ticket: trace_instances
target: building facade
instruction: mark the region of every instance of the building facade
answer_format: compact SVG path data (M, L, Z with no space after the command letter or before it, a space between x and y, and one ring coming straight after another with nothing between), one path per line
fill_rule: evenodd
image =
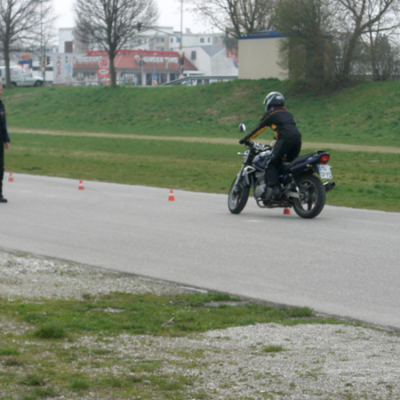
M240 62L239 75L239 79L256 79L269 78L288 79L288 70L284 69L280 64L280 55L279 51L281 42L284 38L278 31L263 31L261 32L256 32L252 35L239 38L238 43L238 50Z

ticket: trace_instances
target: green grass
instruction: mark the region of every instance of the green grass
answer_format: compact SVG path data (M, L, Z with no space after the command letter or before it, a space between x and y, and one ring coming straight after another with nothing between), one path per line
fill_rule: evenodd
M42 304L19 304L3 301L0 305L0 312L21 322L25 322L35 328L32 333L32 337L52 340L65 338L69 335L101 331L111 335L124 333L181 336L189 333L202 332L212 329L222 329L232 326L243 326L257 323L276 322L292 324L299 323L312 317L312 312L309 308L279 309L254 303L243 306L229 307L209 308L203 305L210 301L217 301L222 298L218 295L185 295L173 297L161 297L153 295L140 295L120 294L116 293L95 300L73 301L46 301ZM105 312L109 309L124 310L117 313Z
M230 145L168 141L153 141L112 138L40 135L36 134L14 134L12 148L6 155L6 171L81 179L169 188L212 193L227 193L232 182L240 167L242 160L236 153L244 148L238 145ZM333 178L337 185L327 196L327 204L342 206L400 212L400 157L396 154L347 152L327 149L330 153ZM315 149L303 149L303 154Z
M30 129L48 129L79 132L79 131L142 134L160 136L187 136L240 138L237 129L239 122L244 122L251 130L263 115L263 100L268 91L279 90L287 96L286 105L294 115L305 141L357 144L374 144L400 147L400 82L370 82L327 96L301 95L291 96L288 92L289 82L273 79L254 81L240 80L201 86L187 87L176 86L151 88L131 87L68 87L20 88L5 90L3 96L7 110L8 126Z
M237 128L238 122L245 122L250 128L256 124L263 112L262 101L266 93L273 90L288 91L289 83L270 79L257 81L237 81L192 87L163 87L151 88L111 87L19 88L5 91L3 96L7 109L8 125L29 129L42 129L78 132L82 131L146 135L215 138L240 138ZM113 138L60 136L12 133L12 147L6 157L6 171L110 182L181 189L201 192L226 193L240 166L241 159L235 155L243 146L213 144ZM373 83L369 82L328 96L316 97L312 95L287 96L287 106L293 112L305 142L343 143L347 144L400 146L399 115L400 82ZM395 154L356 153L331 150L331 162L336 188L327 195L327 204L400 212L400 157ZM265 143L269 143L272 137L270 132L259 137ZM303 149L302 154L314 149Z
M0 298L0 316L2 323L9 321L16 327L10 333L0 335L0 397L7 399L31 399L49 398L63 395L67 398L82 398L86 396L104 399L119 398L178 399L199 398L197 390L193 389L195 381L201 386L201 374L192 375L178 371L202 370L210 367L205 360L206 356L203 350L175 348L173 337L195 338L197 334L208 330L270 322L288 325L311 323L338 323L334 320L315 317L309 308L276 308L265 305L253 303L217 308L205 306L212 301L241 301L224 294L189 294L165 296L112 293L104 296L75 300L8 301ZM67 335L37 334L40 329L46 326L61 327ZM153 342L160 336L171 337L171 346L157 350L158 344ZM261 349L260 353L271 352L276 353L284 350L279 347ZM125 311L119 313L104 312L111 307Z
M285 351L285 349L280 345L271 345L264 347L263 350L264 353L276 353Z

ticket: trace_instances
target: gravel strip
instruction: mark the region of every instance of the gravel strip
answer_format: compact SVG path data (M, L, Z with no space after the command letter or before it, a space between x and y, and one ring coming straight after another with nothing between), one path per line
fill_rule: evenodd
M291 327L274 324L258 324L251 326L218 330L183 338L156 337L125 334L106 342L84 336L76 343L67 343L63 346L83 346L90 350L110 350L119 357L133 360L163 360L158 373L172 376L178 375L194 379L189 393L202 393L204 399L285 399L289 400L306 399L400 399L400 337L389 332L356 326L311 324ZM45 298L80 299L85 295L105 294L112 292L169 294L187 292L188 288L153 281L54 260L16 255L0 251L0 297L12 300ZM6 333L16 328L6 321L0 321L0 333ZM95 375L98 371L88 366L87 373ZM116 368L112 371L115 376L123 373Z

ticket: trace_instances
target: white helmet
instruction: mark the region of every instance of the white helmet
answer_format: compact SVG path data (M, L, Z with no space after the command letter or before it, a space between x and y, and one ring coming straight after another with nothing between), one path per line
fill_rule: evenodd
M285 101L284 97L281 93L277 92L272 92L268 94L264 100L264 102L265 110L268 111L272 106L277 105L283 106Z

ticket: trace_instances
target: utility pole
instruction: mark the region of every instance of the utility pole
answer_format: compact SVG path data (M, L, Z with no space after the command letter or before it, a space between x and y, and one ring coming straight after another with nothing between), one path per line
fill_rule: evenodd
M45 83L45 72L47 60L46 58L45 45L43 39L43 0L41 0L40 3L40 21L41 29L40 38L41 56L40 69L42 77Z

